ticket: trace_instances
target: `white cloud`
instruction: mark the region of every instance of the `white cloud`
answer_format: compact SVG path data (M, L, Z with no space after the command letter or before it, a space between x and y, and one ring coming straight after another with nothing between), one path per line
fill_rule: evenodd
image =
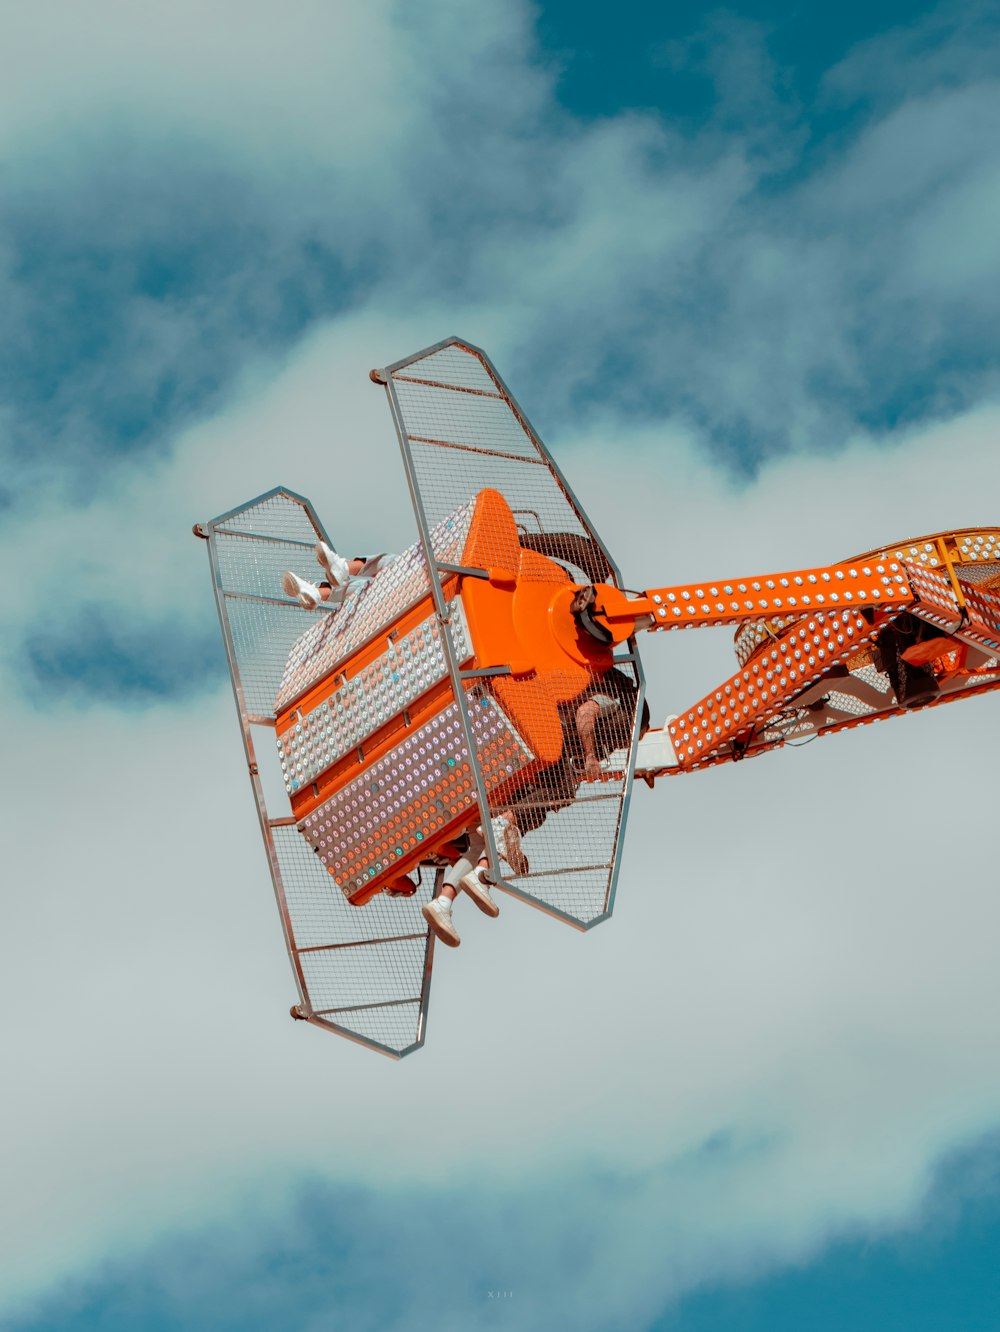
M996 699L980 700L738 767L637 790L615 919L583 937L511 902L496 926L463 913L464 948L437 961L427 1049L398 1066L287 1021L292 996L225 686L199 703L124 716L104 707L10 719L8 740L22 761L8 798L13 876L3 967L13 1142L3 1246L11 1256L8 1295L192 1219L226 1213L245 1193L306 1174L370 1184L476 1182L480 1194L595 1168L626 1179L629 1215L647 1239L618 1243L619 1212L580 1219L594 1243L650 1301L756 1254L797 1254L833 1227L898 1217L919 1195L930 1161L953 1142L990 1125L1000 1110L987 1052L999 1036L991 940L1000 924L987 839L961 835L991 819L991 758L980 742ZM992 516L969 511L968 474L989 494L997 413L985 411L877 445L861 437L838 458L775 462L743 488L723 482L681 434L635 433L609 418L587 438L550 440L633 584L834 559L887 538ZM115 560L143 533L166 605L183 598L199 620L212 616L202 549L186 534L190 518L206 518L281 480L311 495L333 532L363 546L407 519L387 411L366 370L405 351L398 327L360 321L318 338L281 374L181 440L171 464L135 472L113 506L129 514ZM734 667L725 634L644 644L655 710L674 710ZM726 1162L689 1160L680 1189L669 1172L716 1133L763 1146ZM73 537L101 570L110 506L78 515ZM451 1169L425 1152L425 1132L448 1123ZM683 1226L682 1260L662 1271L662 1237ZM554 1258L547 1303L566 1279L554 1238L536 1237ZM614 467L601 445L612 433L619 446ZM582 1313L600 1290L584 1283ZM970 473L949 465L957 450Z
M292 996L226 686L182 707L24 711L7 719L10 830L0 1015L9 1070L8 1211L0 1220L9 1297L188 1221L237 1210L248 1190L279 1200L302 1173L378 1186L474 1182L482 1195L597 1168L629 1183L623 1204L579 1220L601 1260L579 1288L577 1312L652 1308L675 1290L751 1261L802 1252L838 1227L897 1219L915 1202L937 1155L996 1121L995 874L988 841L994 784L985 734L999 702L991 697L636 794L615 920L583 938L512 902L495 926L463 913L464 948L437 961L427 1049L397 1066L287 1020ZM488 348L550 443L633 585L809 564L921 531L996 520L998 411L986 396L923 427L866 435L850 403L816 388L823 373L853 385L901 370L883 292L952 299L993 269L990 247L946 225L953 200L967 221L990 195L992 151L973 131L993 93L941 95L872 125L811 184L769 204L739 134L690 145L643 117L569 128L545 98L545 79L525 58L523 16L457 22L454 6L431 7L426 34L456 56L445 80L397 46L386 8L303 6L294 23L267 6L215 11L197 51L185 46L192 13L106 5L82 32L76 6L21 13L7 59L17 76L2 95L27 145L68 117L134 115L174 137L186 125L237 163L283 153L330 168L323 188L360 181L350 234L386 238L386 278L365 308L317 330L285 360L249 362L221 408L173 440L169 457L119 462L86 507L40 490L0 537L3 566L63 574L72 604L97 598L112 615L213 621L205 558L189 527L281 482L312 498L339 547L400 546L413 532L385 403L366 371L455 331ZM674 711L734 668L726 634L654 639L646 652L654 713ZM702 420L774 432L801 452L761 462L753 481L718 471ZM543 1211L531 1238L552 1261L538 1307L553 1310L566 1292L562 1223ZM38 586L20 577L3 583L2 631L9 645L37 614ZM945 143L954 124L970 129L954 173L922 174L913 140ZM573 405L612 348L636 364L593 411ZM880 230L890 160L907 176L904 242ZM448 1123L452 1168L427 1157L424 1133ZM469 120L442 134L438 116L474 90ZM858 329L868 314L885 328L869 362ZM460 244L439 219L466 206L470 222ZM686 420L663 409L664 381L684 393ZM719 1156L697 1150L717 1134L737 1145ZM876 235L874 254L854 260L854 237ZM394 213L371 210L373 195L391 187ZM659 391L645 412L632 399L645 385Z
M261 0L205 6L185 0L169 5L136 6L124 0L102 0L85 8L61 0L7 12L0 102L8 149L63 131L67 121L135 128L136 116L163 132L222 142L230 152L294 153L305 142L310 156L352 168L396 141L400 125L398 44L391 39L392 6L341 0L334 6L303 0L278 8Z

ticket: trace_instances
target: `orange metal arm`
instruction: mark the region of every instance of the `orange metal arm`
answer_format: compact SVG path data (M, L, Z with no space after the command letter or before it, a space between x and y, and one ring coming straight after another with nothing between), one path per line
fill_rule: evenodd
M771 717L786 703L872 641L877 632L856 608L845 608L837 612L817 615L789 626L775 638L769 651L736 673L688 711L675 718L668 727L681 769L696 767L727 749L731 741L747 735L759 723Z
M666 629L740 624L749 621L827 610L870 607L896 609L910 605L915 598L905 566L897 560L881 559L869 562L853 562L750 577L657 588L632 597L608 585L598 585L593 617L606 625L617 641L622 641L638 629Z

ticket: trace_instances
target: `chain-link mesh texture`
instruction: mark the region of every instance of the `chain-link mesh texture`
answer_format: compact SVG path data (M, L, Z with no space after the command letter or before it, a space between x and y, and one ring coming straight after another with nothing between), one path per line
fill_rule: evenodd
M266 808L261 787L255 779L255 791L286 941L306 1012L318 1023L392 1055L403 1055L422 1043L430 969L430 943L420 908L433 896L433 870L423 869L417 895L406 899L380 894L363 908L353 907L293 824L275 824ZM253 753L250 718L273 719L275 697L291 650L309 617L316 615L281 597L281 573L290 567L311 570L315 540L325 536L306 501L278 489L207 525L219 609L248 755ZM268 727L262 743L274 744L273 731Z
M294 826L280 826L272 830L278 866L294 934L294 953L300 968L308 1007L326 1022L400 1055L422 1038L422 1016L425 1006L424 973L428 960L428 933L420 908L432 897L434 872L425 868L416 896L398 899L380 893L362 908L352 907Z
M569 583L619 583L606 551L545 450L488 359L477 349L454 339L388 368L384 373L417 508L428 529L484 490L498 490L515 516L518 585L557 579ZM532 681L496 679L488 684L519 727L527 717L527 732L559 721L563 739L561 755L546 757L531 779L488 795L484 826L489 821L501 860L494 868L512 891L577 925L589 926L610 912L631 773L586 782L578 710L588 702L601 711L597 729L599 758L618 748L633 755L641 695L640 675L630 659L607 673L581 665L564 677L539 671ZM510 549L509 532L483 532L480 516L479 546ZM478 754L480 770L486 766L484 753Z

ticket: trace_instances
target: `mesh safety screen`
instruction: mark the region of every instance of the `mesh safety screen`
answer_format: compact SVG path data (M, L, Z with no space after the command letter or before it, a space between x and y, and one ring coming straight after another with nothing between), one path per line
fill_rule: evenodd
M426 531L485 490L499 491L513 515L517 582L618 583L617 573L597 535L542 444L484 353L453 339L390 367L383 372L422 530ZM509 889L572 923L586 927L610 911L631 776L631 762L617 775L585 773L580 716L598 712L598 759L619 748L634 756L642 683L634 655L607 673L578 664L568 673L538 671L531 679L492 680L488 686L518 725L560 727L563 740L524 781L487 794L484 827L489 823L499 876ZM483 532L482 516L477 513L479 549L511 550L511 531ZM477 753L481 774L488 755ZM464 564L475 563L467 549Z
M364 907L352 907L294 825L279 820L291 817L287 807L271 818L255 771L253 728L266 729L263 744L274 745L274 730L261 724L274 717L274 703L292 649L316 614L285 598L280 576L289 567L316 577L314 543L324 535L307 501L280 488L206 525L220 617L277 901L287 944L304 1007L321 1024L393 1055L405 1054L421 1043L430 973L428 932L420 910L433 894L433 871L423 870L417 894L409 899L379 895ZM359 616L354 619L363 634L365 621ZM401 579L386 581L398 591ZM383 597L382 614L393 597Z
M362 908L352 907L294 826L278 826L272 830L277 864L292 929L293 958L299 966L305 1001L316 1015L348 1033L402 1055L419 1041L425 1004L424 973L428 958L428 935L420 909L432 897L433 873L425 870L415 897L394 899L380 893Z

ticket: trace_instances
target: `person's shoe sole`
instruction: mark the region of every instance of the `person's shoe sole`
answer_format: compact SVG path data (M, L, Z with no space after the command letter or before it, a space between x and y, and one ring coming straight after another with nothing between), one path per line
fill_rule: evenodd
M460 945L460 938L450 922L446 925L431 908L431 903L423 905L422 914L434 935L449 947L456 947Z
M483 913L493 918L498 917L500 913L499 908L495 901L486 894L476 872L472 871L461 879L461 887L468 894Z
M514 877L518 877L527 874L530 868L529 862L527 857L522 850L514 851L512 847L509 854L506 849L503 851L504 858L511 867Z

